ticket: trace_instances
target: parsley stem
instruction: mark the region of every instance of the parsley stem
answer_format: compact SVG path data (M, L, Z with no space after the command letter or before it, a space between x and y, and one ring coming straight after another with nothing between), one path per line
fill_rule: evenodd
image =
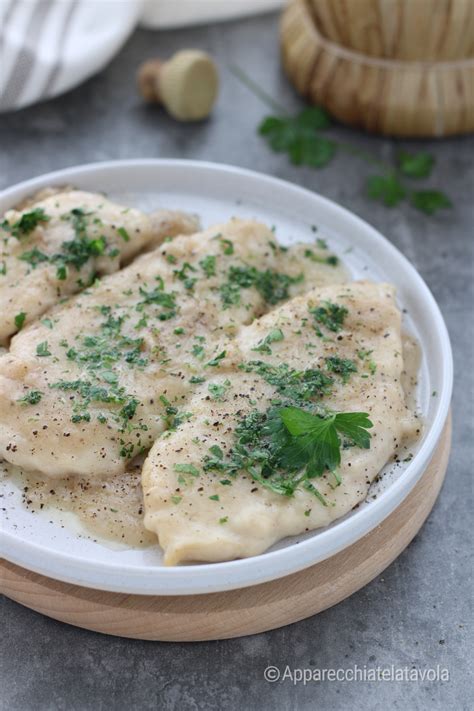
M230 72L238 79L258 98L269 107L279 112L284 115L288 115L288 111L263 90L258 84L251 79L249 75L240 68L235 65L229 65Z
M393 166L391 166L376 157L372 154L351 144L337 141L338 150L339 149L346 152L365 161L365 162L383 170L387 174L392 174L395 172Z
M229 69L234 76L238 79L256 96L269 107L280 112L280 113L287 116L289 112L276 101L268 94L245 72L239 67L235 65L230 65ZM393 168L375 157L371 154L351 144L337 141L337 147L348 153L358 157L375 166L382 169L387 173L393 173Z

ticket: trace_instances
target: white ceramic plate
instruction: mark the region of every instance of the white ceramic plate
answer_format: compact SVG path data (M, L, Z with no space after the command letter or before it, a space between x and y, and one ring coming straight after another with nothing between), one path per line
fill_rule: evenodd
M423 437L411 451L415 454L411 461L386 469L375 499L371 498L348 515L326 528L281 542L260 556L225 563L164 567L159 546L143 549L126 549L95 542L61 522L57 516L33 514L22 508L20 491L7 478L3 483L2 555L14 563L54 578L89 587L127 593L170 595L184 595L219 591L253 585L293 573L328 557L353 543L380 523L402 502L421 476L435 449L448 413L452 386L452 357L448 333L439 309L426 285L410 263L377 231L351 213L319 195L275 178L228 166L199 162L172 160L135 160L93 164L59 171L14 186L0 195L0 213L44 186L71 184L90 191L103 191L124 203L148 209L163 206L197 212L206 226L218 221L226 221L233 215L257 218L275 227L279 240L284 243L314 239L313 224L348 265L354 277L388 281L396 284L400 306L406 310L404 326L418 338L423 352L418 398L425 425Z

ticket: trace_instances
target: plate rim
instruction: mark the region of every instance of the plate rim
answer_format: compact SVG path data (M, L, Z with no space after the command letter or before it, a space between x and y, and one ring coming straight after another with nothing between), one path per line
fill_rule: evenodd
M355 223L377 241L382 240L385 248L403 267L408 277L414 280L418 291L422 294L438 332L441 350L443 390L438 395L437 410L429 431L418 451L399 478L390 485L370 506L356 512L351 518L343 520L318 533L318 547L323 542L325 554L315 555L311 550L314 538L307 539L274 551L265 552L254 557L216 563L208 563L173 567L144 565L118 569L118 563L107 564L80 556L72 557L63 552L54 551L36 543L19 540L13 533L2 531L2 537L7 545L2 547L2 555L11 562L46 576L66 582L113 592L149 595L193 595L241 588L259 584L297 572L328 558L354 543L379 524L403 501L421 476L433 453L447 418L451 399L453 378L453 359L448 330L438 305L425 281L402 252L375 228L350 210L316 192L289 181L259 172L221 163L195 160L154 158L102 161L72 166L36 176L0 191L0 201L17 200L37 189L63 181L71 181L89 173L111 170L120 172L131 168L138 169L147 167L191 169L231 175L277 186L289 192L313 200L317 205ZM140 584L140 578L153 576L161 578L159 585ZM118 579L125 571L127 575L127 582ZM245 573L243 580L239 573L243 568ZM69 570L73 562L74 571Z

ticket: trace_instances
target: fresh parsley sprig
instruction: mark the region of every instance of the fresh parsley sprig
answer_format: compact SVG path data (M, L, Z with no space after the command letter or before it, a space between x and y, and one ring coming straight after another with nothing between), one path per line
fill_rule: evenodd
M304 165L317 169L323 168L331 162L338 152L345 152L355 156L372 165L377 166L380 173L368 176L366 183L366 192L369 198L380 202L388 207L393 207L407 200L418 210L431 216L439 210L453 207L450 198L443 192L437 189L416 189L407 181L425 179L431 175L435 161L432 155L424 151L412 154L402 150L397 156L395 165L387 164L371 154L350 144L335 140L321 133L335 125L331 117L320 105L306 108L294 116L290 115L270 97L249 77L240 68L231 67L232 73L256 95L279 114L265 117L258 126L258 132L267 142L273 151L287 153L292 164L299 166Z
M321 477L325 471L334 472L340 466L341 458L341 436L356 446L365 449L370 448L371 435L367 430L373 426L366 413L359 412L339 413L328 413L323 416L315 415L296 407L287 407L280 410L278 414L290 436L284 443L279 454L279 461L281 466L291 471L295 469L304 470L307 478Z
M211 447L203 462L204 470L212 470L233 478L241 471L245 471L257 482L277 494L292 497L297 489L302 488L314 494L323 505L328 504L313 482L327 471L332 473L336 487L341 481L337 470L340 465L342 446L370 447L370 433L366 431L373 426L366 412L337 413L323 410L314 414L300 407L290 406L281 408L272 406L266 413L255 411L248 414L236 427L234 446L227 458L218 446ZM232 479L225 479L226 484L230 484Z

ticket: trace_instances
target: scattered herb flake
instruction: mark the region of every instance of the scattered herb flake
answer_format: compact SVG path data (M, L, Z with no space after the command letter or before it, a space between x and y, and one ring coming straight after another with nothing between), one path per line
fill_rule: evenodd
M341 305L335 304L329 301L324 301L322 306L311 308L309 310L316 322L324 326L333 332L339 332L342 328L345 319L348 314L348 311L346 307Z
M226 356L226 350L224 350L209 361L205 365L208 366L214 367L220 365L220 363Z
M19 330L23 327L26 317L26 312L22 311L15 315L14 320L15 325L18 330Z
M122 226L117 229L117 233L122 237L125 242L129 242L130 241L130 237L126 229Z
M284 340L284 334L280 328L275 328L270 331L266 337L259 342L255 348L252 348L252 351L268 354L272 354L272 351L270 347L270 343L278 342Z
M39 343L36 348L36 354L40 357L44 357L51 356L51 352L49 350L48 342L46 341L42 341L44 342Z
M34 208L33 210L23 213L20 219L11 225L6 219L1 226L7 231L17 238L21 238L31 233L40 223L44 223L50 220L50 217L45 213L43 208Z
M199 264L208 279L209 278L216 275L216 255L208 255L201 260L200 260Z
M42 392L37 390L30 390L26 395L17 401L24 404L33 405L39 403L42 397Z

